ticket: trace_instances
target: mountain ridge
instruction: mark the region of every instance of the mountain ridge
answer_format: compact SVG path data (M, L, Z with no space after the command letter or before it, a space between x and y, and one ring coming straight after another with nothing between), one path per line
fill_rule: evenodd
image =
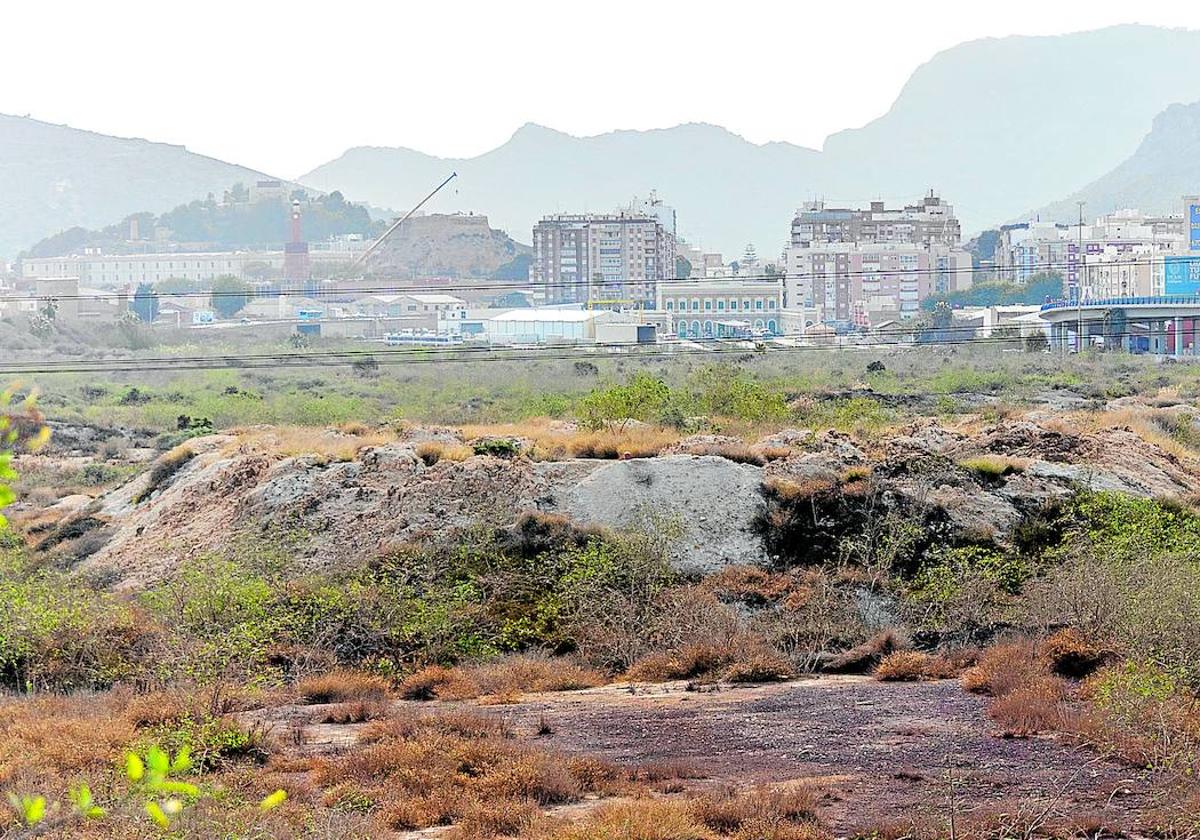
M460 172L456 195L439 197L439 209L484 211L500 226L521 235L543 214L571 210L609 210L653 189L678 210L682 233L731 255L753 240L768 254L785 239L792 212L806 199L824 196L843 201L914 200L933 187L958 209L966 230L978 230L1050 201L1099 177L1134 151L1154 116L1174 101L1200 100L1200 31L1126 25L1063 35L979 39L937 53L913 72L889 110L862 126L829 134L819 151L782 140L756 144L723 127L701 122L641 131L629 128L581 138L534 123L525 123L504 143L475 157L441 157L402 147L355 147L299 178L322 190L336 186L350 197L388 206L410 206L448 166ZM1112 74L1113 66L1126 51L1144 57L1137 74ZM705 190L691 183L706 178Z

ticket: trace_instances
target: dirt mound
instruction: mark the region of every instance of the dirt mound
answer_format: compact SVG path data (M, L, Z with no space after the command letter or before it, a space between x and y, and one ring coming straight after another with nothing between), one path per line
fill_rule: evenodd
M159 579L188 557L254 541L283 549L302 571L348 568L373 558L391 546L481 525L507 526L528 510L563 513L580 523L616 529L650 521L653 527L679 526L673 559L682 571L705 574L730 563L763 563L780 552L765 542L763 528L779 498L765 487L786 485L793 496L841 486L855 491L829 510L859 511L849 501L935 522L943 536L965 535L1004 543L1025 515L1081 486L1148 496L1183 496L1195 485L1197 468L1122 427L1090 431L1018 420L973 430L949 428L932 421L912 424L870 450L837 433L784 432L751 447L785 449L760 467L737 456L674 454L625 461L573 460L538 462L522 457L477 456L426 464L415 452L423 441L455 441L457 433L448 429L408 429L400 440L382 445L338 448L336 454L285 457L271 434L216 435L187 442L190 455L167 471L157 465L70 516L87 516L104 526L91 540L83 565L117 586L142 587ZM706 453L721 439L694 439ZM989 457L1005 469L987 469Z

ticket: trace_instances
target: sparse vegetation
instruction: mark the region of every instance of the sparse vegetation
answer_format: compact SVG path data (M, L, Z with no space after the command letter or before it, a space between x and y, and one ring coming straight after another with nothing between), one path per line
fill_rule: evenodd
M445 704L503 705L505 715L554 702L531 694L600 688L597 694L682 691L644 683L679 680L690 690L738 698L776 689L743 687L817 672L869 674L888 686L845 680L873 691L946 691L951 676L984 698L991 732L1018 739L1050 731L1189 787L1197 750L1200 518L1189 502L1092 491L1079 429L1151 441L1185 474L1200 455L1187 402L1200 394L1200 377L1179 365L1152 369L1130 359L1004 357L982 367L964 355L896 354L867 370L826 354L818 366L756 353L740 367L629 359L550 363L536 374L493 366L485 379L465 364L434 382L426 372L382 365L336 380L319 372L238 371L129 382L56 378L42 399L52 418L146 425L149 435L104 443L103 456L52 464L25 456L19 487L27 495L0 555L0 679L7 690L30 696L0 704L0 763L0 787L18 797L6 828L45 809L44 826L97 806L124 827L122 775L113 771L128 752L189 750L195 765L186 782L205 792L170 824L184 836L253 830L275 837L327 817L348 835L453 824L449 837L825 837L815 791L696 789L668 773L557 754L556 744L582 736L570 716L525 715L519 729ZM110 591L105 568L82 562L112 537L95 495L132 477L143 516L206 465L250 453L263 471L289 458L316 475L359 475L387 457L445 490L420 528L352 536L359 559L338 565L315 562L303 529L290 518L205 551L193 534L180 563L139 591ZM721 457L762 482L762 510L746 540L762 540L763 566L681 567L673 550L683 529L656 511L618 531L582 526L546 509L517 518L462 513L459 479L520 472L541 508L545 473L602 467L538 461L643 458L668 452ZM966 490L992 499L1056 471L1065 477L1045 503L1013 505L1011 533L977 526ZM1091 403L1038 426L1059 449L1043 464L1037 436L1005 437L1025 401L1064 389ZM360 733L360 745L315 759L304 740L323 727ZM934 456L917 445L925 434L969 440ZM556 805L627 794L618 801L546 816ZM1136 407L1099 411L1104 398L1142 394ZM273 730L262 722L283 706L292 722ZM96 691L94 713L75 698L50 694ZM257 805L280 788L288 797L269 813ZM421 421L444 421L454 428L418 429Z

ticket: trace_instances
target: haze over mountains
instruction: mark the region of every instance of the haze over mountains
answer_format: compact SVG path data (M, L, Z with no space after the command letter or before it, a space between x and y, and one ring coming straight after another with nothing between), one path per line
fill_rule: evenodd
M250 183L265 176L253 170L187 151L184 147L135 139L120 138L16 116L0 115L0 257L11 257L46 236L74 226L103 227L138 211L164 211L212 192L219 198L223 190L237 182Z
M754 144L721 127L697 123L650 131L618 131L582 139L528 123L499 148L471 159L446 159L405 148L356 147L298 179L306 185L376 206L408 208L453 169L461 176L427 208L432 211L474 210L520 241L528 241L532 224L546 212L609 211L653 190L679 211L680 232L693 241L735 256L750 241L767 257L785 240L792 211L805 200L823 197L834 203L862 203L879 197L893 204L913 200L932 187L953 203L968 232L1022 217L1040 206L1044 216L1074 218L1076 192L1089 201L1089 215L1129 204L1149 210L1173 209L1182 192L1197 191L1200 109L1169 106L1200 101L1200 32L1123 26L1063 36L986 39L946 49L914 72L889 112L867 125L830 135L821 151L786 143ZM45 236L75 225L98 228L140 211L161 212L263 174L189 152L182 147L106 136L22 118L0 117L0 255L11 256ZM839 69L798 66L792 77L779 79L777 97L763 106L789 109L803 122L805 87L836 84Z
M1152 129L1133 154L1108 173L1062 200L1043 207L1037 213L1042 219L1066 222L1074 221L1078 215L1077 201L1086 201L1086 215L1095 216L1118 209L1131 207L1154 213L1181 212L1181 196L1200 193L1200 102L1187 105L1172 105L1155 118Z
M476 209L519 236L546 212L609 209L653 188L678 210L683 235L735 255L750 240L766 255L786 238L791 212L804 200L823 196L832 201L912 200L932 186L955 205L967 231L993 225L1060 198L1101 177L1133 152L1157 115L1172 103L1200 101L1200 32L1123 26L1065 36L989 39L967 43L938 54L914 73L889 112L866 126L832 135L821 152L781 142L756 146L721 128L690 124L660 131L622 131L580 139L528 124L501 147L473 159L442 159L404 148L355 148L299 179L318 188L340 188L350 197L388 206L408 205L452 168L461 173L454 196L439 197L439 209ZM763 106L793 109L797 122L804 119L804 87L836 83L839 68L808 68L798 63L794 77L779 80L779 97Z

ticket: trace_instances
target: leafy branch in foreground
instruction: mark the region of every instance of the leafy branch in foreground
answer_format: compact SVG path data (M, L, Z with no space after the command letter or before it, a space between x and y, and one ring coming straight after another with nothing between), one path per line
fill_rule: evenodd
M42 419L36 408L36 394L32 392L18 402L15 386L0 392L0 511L15 500L15 494L10 484L17 476L12 464L13 455L22 445L34 452L49 440L50 428L42 424ZM5 517L0 512L0 530L7 526Z

